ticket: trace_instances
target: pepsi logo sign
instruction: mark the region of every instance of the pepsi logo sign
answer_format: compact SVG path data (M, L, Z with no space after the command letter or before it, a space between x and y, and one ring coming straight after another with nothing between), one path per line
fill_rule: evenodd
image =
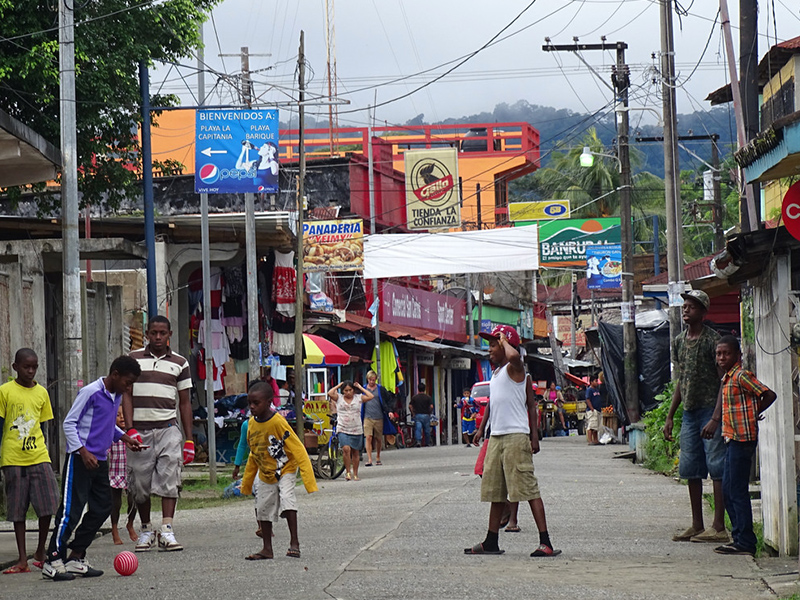
M199 177L203 183L208 184L212 184L218 181L220 175L219 170L217 166L213 164L204 164L200 169L199 173Z

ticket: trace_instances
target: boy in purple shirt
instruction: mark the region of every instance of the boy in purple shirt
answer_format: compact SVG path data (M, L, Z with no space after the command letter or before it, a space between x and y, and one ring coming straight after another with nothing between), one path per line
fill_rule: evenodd
M81 389L63 422L66 444L66 455L62 476L62 501L55 519L55 526L51 536L46 561L43 566L43 577L57 581L74 579L76 574L85 577L98 577L104 572L91 566L85 559L86 550L105 521L110 515L112 503L107 460L107 452L112 443L121 439L134 451L142 450L141 444L127 436L115 423L123 392L129 391L141 372L138 362L131 357L121 356L112 362L108 376L101 378ZM76 535L69 546L71 553L66 557L67 543L74 530ZM84 516L83 512L88 503L88 510Z

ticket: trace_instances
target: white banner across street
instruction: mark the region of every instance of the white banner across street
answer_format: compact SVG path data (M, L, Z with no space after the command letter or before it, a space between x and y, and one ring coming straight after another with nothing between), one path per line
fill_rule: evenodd
M364 237L364 275L365 279L445 274L535 270L539 267L537 224L529 226L476 231L408 234L375 234Z

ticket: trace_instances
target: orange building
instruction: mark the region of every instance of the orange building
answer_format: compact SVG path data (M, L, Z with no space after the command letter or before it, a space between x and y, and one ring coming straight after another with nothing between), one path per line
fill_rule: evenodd
M538 169L540 156L538 131L526 122L509 123L375 127L373 131L376 161L387 161L390 154L393 169L401 174L404 169L404 151L413 149L454 147L458 149L458 164L463 202L461 213L463 228L470 229L508 224L508 182ZM152 153L154 161L175 160L184 165L184 174L195 173L195 110L178 110L161 113L152 132ZM330 129L307 129L305 146L309 169L313 169L315 160L351 154L367 155L367 127L359 128L341 128L332 135ZM284 165L298 160L298 130L280 130L280 163ZM405 226L405 211L387 207L383 210L377 209L379 214L393 213L392 222L383 225ZM361 214L356 208L366 206L364 201L350 201L354 212ZM366 191L353 188L352 193L366 198ZM380 164L375 167L386 172L388 165Z

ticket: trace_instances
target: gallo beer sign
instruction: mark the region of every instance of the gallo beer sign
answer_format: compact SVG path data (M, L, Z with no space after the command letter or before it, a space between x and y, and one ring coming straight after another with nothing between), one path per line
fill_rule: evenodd
M800 182L795 182L789 189L785 195L782 204L782 220L788 232L795 238L800 240Z
M407 213L407 225L409 230L426 230L440 228L459 228L461 224L457 150L453 148L406 151L404 155L405 161Z

